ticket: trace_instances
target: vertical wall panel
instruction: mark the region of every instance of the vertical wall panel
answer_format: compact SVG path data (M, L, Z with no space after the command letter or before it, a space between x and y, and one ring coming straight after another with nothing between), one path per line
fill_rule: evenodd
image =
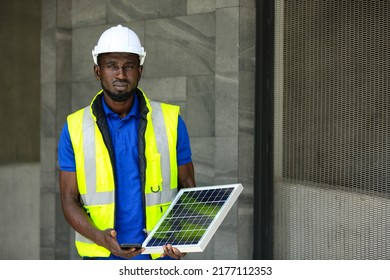
M390 213L389 187L390 151L389 44L389 22L390 1L314 0L276 1L276 39L275 110L275 171L274 254L277 259L385 259L390 257L390 235L389 231Z

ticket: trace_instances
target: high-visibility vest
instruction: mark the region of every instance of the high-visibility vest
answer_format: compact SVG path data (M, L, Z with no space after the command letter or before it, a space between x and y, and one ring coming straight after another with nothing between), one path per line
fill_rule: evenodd
M148 100L143 91L137 88L137 95L140 99L140 103L148 109L140 108L141 115L139 129L144 132L143 136L138 135L139 147L144 147L144 150L139 150L139 156L145 161L140 167L142 187L144 195L143 202L144 202L146 231L151 231L171 203L177 193L178 175L176 153L177 131L179 108L178 106ZM101 90L92 101L90 105L68 116L67 121L71 140L75 155L77 183L84 209L90 217L98 229L104 230L108 228L114 228L115 204L115 187L114 168L107 143L111 139L105 139L104 134L109 136L108 127L99 125L99 120L96 116L96 108L100 108L99 114L102 114L101 99L103 95ZM80 256L95 257L107 257L110 253L107 249L96 244L87 238L76 232L75 243ZM153 259L159 255L152 255ZM146 116L142 117L143 111Z

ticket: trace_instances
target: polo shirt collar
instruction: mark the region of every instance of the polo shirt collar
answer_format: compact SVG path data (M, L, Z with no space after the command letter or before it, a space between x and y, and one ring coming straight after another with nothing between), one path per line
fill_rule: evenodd
M138 94L133 93L134 99L133 105L130 111L123 119L126 119L131 117L132 116L138 118L140 117L139 108L139 99L137 95ZM102 101L104 113L107 115L105 116L118 116L116 113L111 110L105 102L104 97L103 95Z

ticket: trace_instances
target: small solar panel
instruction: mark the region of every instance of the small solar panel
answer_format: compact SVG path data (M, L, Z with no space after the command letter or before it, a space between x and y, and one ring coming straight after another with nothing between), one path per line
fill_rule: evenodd
M144 241L142 245L146 250L142 254L163 253L162 245L170 244L174 247L178 248L181 252L202 252L237 199L243 188L242 184L232 184L228 185L210 186L205 187L185 188L180 190L167 210L157 224Z

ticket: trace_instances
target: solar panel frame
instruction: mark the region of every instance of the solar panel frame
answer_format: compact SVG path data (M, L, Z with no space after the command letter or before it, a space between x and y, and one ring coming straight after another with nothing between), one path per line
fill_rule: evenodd
M170 244L174 247L178 248L181 252L203 252L207 245L226 216L236 201L243 189L242 183L233 184L188 188L184 188L180 190L171 204L157 224L149 234L142 244L145 250L142 254L146 254L163 253L162 245ZM207 208L199 209L198 206L210 205L209 197L205 196L205 192L211 191L212 193L216 192L220 192L231 190L230 194L222 201L218 201L219 205L212 205L217 209ZM159 236L166 235L168 231L159 231L161 227L170 226L169 221L177 221L178 218L181 218L180 222L181 230L176 230L170 231L171 234L169 238L166 238L158 244L152 244ZM204 213L193 216L171 216L177 214L178 208L183 207L188 212L188 204L193 206L190 206L195 213L199 210ZM179 234L185 235L186 231L191 232L196 235L191 240L184 242L178 242L173 236ZM204 219L204 222L207 226L203 232L189 228L194 226L192 222L196 219L200 220ZM205 198L195 203L188 203L188 196L193 194L203 194ZM183 203L182 198L187 199L187 204ZM174 239L169 239L173 237Z

